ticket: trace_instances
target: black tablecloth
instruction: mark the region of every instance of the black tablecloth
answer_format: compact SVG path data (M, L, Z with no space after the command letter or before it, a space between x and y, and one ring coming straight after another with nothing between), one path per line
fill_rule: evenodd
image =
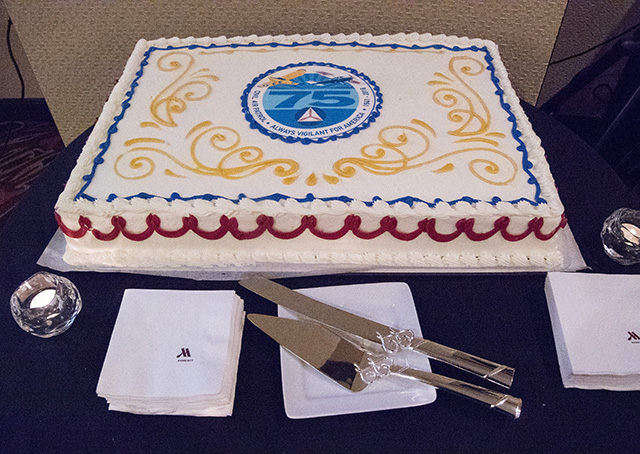
M119 273L74 272L64 274L78 286L85 305L72 328L56 338L40 339L23 332L12 319L9 308L10 294L21 282L39 269L35 262L56 230L52 208L88 135L88 131L71 144L37 182L6 224L0 239L2 270L0 277L0 301L5 301L0 314L0 452L360 452L525 451L637 451L636 433L640 422L640 393L565 389L562 384L543 287L545 274L365 275L349 274L280 280L292 288L399 280L410 284L424 335L434 340L517 368L512 394L524 399L523 414L517 421L464 399L440 391L434 404L406 409L299 420L288 419L284 413L278 347L250 323L245 326L233 417L223 418L144 416L108 411L106 402L94 393L124 289L131 288L204 289L235 289L244 299L247 312L275 313L277 307L240 288L236 282L206 282ZM610 273L639 273L640 266L623 267L606 258L598 238L602 221L614 210L623 206L640 208L614 173L592 149L556 121L528 105L524 107L544 145L573 232L591 272ZM474 377L434 361L433 371L478 383Z

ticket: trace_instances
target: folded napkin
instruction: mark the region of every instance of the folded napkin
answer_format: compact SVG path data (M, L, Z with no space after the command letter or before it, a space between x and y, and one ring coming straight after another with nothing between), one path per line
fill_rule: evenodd
M628 390L640 390L640 275L608 275L554 272L548 274L545 287L562 378L564 386L589 389Z
M108 401L110 410L142 414L162 414L204 416L228 416L232 414L238 363L244 319L243 301L232 291L186 291L129 289L125 291L98 383L96 393Z

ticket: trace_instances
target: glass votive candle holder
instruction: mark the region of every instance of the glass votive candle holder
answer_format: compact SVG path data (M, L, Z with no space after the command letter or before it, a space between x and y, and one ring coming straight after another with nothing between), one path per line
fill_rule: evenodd
M46 272L38 272L22 283L13 293L10 300L11 312L18 325L24 330L38 337L47 338L63 333L71 326L82 307L81 297L75 285L66 278Z
M601 237L604 248L608 256L618 263L625 265L629 265L640 263L640 211L627 208L620 208L612 213L605 221L601 233Z

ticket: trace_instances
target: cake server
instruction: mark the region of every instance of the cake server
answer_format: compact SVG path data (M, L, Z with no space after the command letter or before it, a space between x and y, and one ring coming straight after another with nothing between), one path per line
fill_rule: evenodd
M317 321L346 332L380 344L387 353L392 354L406 348L412 349L425 354L432 358L456 367L508 388L512 383L515 370L511 368L425 339L414 337L413 332L409 330L396 329L326 304L309 297L262 277L253 276L239 281L240 285L270 301Z
M393 375L416 380L424 383L471 399L488 405L492 408L518 418L521 412L522 402L520 398L440 375L393 364L392 359L385 355L376 355L357 346L343 337L316 322L290 319L258 314L248 314L246 318L286 349L305 362L349 390L355 392L361 391L381 377Z

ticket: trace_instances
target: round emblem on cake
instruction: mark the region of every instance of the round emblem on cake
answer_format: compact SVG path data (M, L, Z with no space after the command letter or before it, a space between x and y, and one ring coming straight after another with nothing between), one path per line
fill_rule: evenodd
M378 115L383 99L376 84L365 75L351 68L320 62L307 62L287 65L266 72L255 78L247 87L242 96L242 105L245 116L252 126L274 139L280 139L286 142L320 143L350 136L367 127Z

